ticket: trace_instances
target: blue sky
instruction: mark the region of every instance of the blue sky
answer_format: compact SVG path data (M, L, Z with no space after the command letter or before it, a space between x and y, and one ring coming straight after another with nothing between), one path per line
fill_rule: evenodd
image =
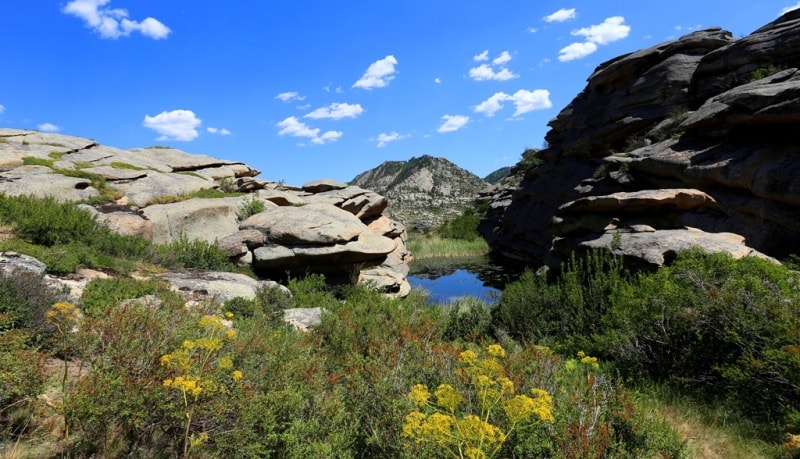
M262 171L260 178L296 185L327 177L344 181L387 160L405 160L426 154L445 157L480 176L516 162L525 148L542 146L548 122L576 96L595 67L606 60L707 27L720 26L740 37L777 18L786 9L800 6L797 0L750 1L682 0L651 2L636 1L404 0L385 2L342 0L261 0L225 2L202 0L4 0L0 32L3 66L0 76L0 126L56 132L90 138L120 148L168 145L185 151L244 162Z

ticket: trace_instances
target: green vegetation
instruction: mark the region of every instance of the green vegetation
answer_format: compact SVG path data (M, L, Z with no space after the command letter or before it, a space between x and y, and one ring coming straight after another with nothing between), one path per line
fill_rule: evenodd
M439 257L462 257L486 255L489 251L488 245L478 232L477 227L480 221L481 208L467 208L460 216L444 224L427 234L413 234L407 245L415 258L420 259Z
M597 457L702 457L704 448L726 457L796 457L800 369L800 274L764 260L681 252L673 265L653 273L629 273L619 260L601 251L571 260L549 278L529 272L507 287L493 309L472 298L447 307L433 307L418 293L397 301L363 286L327 287L321 274L289 280L290 297L277 288L262 288L252 300L239 298L220 304L210 300L190 303L159 280L118 277L92 280L71 304L39 275L19 272L0 276L0 444L9 445L1 454L22 457L448 457L541 457L574 458ZM136 267L148 262L165 266L233 269L215 245L182 238L171 245L153 246L140 239L115 235L73 204L47 199L0 196L0 221L13 227L16 237L2 243L51 255L53 259L99 260ZM280 320L285 308L323 308L321 324L302 333Z
M673 265L652 274L630 274L613 258L596 253L584 260L573 260L553 283L529 272L507 287L492 314L495 325L517 339L549 344L566 353L584 349L613 362L620 374L632 381L653 381L698 398L703 403L725 406L729 413L764 424L762 431L771 432L766 440L775 442L788 426L795 425L800 398L797 382L800 375L800 294L797 287L800 279L797 273L764 260L750 257L737 261L724 254L707 255L700 252L687 252L680 255Z
M114 161L109 164L112 168L130 170L139 171L143 171L148 169L141 167L133 165L128 163L116 161Z
M54 166L54 161L51 159L47 159L30 156L22 157L23 165L28 166L42 166L47 167L52 169Z

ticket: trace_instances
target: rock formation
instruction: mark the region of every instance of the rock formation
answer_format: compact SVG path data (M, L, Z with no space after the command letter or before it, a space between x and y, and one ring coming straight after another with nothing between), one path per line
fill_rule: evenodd
M731 33L718 28L701 31L602 63L589 78L586 88L549 123L548 148L537 153L537 165L528 171L513 193L496 193L490 200L490 210L480 228L499 258L531 265L557 264L573 251L591 247L612 246L616 252L653 267L668 262L677 251L696 244L710 251L725 251L740 256L764 253L777 258L800 252L800 166L795 138L800 119L800 10L794 10L741 39L734 39Z
M370 283L393 295L406 295L411 290L407 281L409 254L405 248L406 228L383 215L389 202L376 192L332 180L319 180L298 188L256 179L259 172L243 163L190 154L170 148L157 148L124 150L100 145L94 141L65 135L0 128L0 194L49 196L59 200L85 202L81 206L114 230L127 235L137 235L157 243L168 243L183 237L217 243L237 262L251 266L256 273L266 278L295 273L322 272L329 276ZM220 273L195 276L193 282L205 285L198 287L179 274L165 276L176 288L194 292L203 291L226 298L233 289L251 297L258 286ZM204 197L215 190L223 197ZM264 210L250 215L252 208ZM233 282L239 287L225 287Z
M358 175L350 184L376 191L391 200L392 206L387 209L387 214L412 229L423 231L439 226L446 221L460 216L466 206L472 204L479 191L489 184L472 173L459 167L446 159L425 155L406 161L387 161L375 168Z

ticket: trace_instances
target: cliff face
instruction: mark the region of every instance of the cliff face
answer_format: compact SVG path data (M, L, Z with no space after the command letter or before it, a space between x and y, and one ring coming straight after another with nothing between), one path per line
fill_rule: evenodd
M472 202L481 190L488 185L485 181L445 159L426 155L407 161L387 161L375 168L358 175L350 184L372 190L386 197L390 203L386 211L387 215L403 223L410 228L424 230L438 226L448 220L460 215L466 205Z
M745 255L759 251L777 257L800 252L800 160L796 139L800 118L800 10L792 11L740 40L720 28L699 31L667 43L619 57L597 67L586 87L549 125L548 148L537 153L539 164L527 173L510 200L493 202L494 210L482 224L482 231L498 257L533 265L555 264L574 250L613 244L619 253L655 266L669 261L675 251L694 245Z

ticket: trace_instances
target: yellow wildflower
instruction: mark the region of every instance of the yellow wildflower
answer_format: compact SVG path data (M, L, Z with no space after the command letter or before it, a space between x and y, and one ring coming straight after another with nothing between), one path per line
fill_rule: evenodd
M237 334L235 330L234 329L230 329L228 330L227 330L225 335L227 339L233 339L235 338Z
M440 384L434 393L437 399L438 404L452 413L463 400L463 396L452 386L448 384Z
M412 389L408 396L412 401L416 407L420 407L426 405L431 395L426 385L421 384L416 384Z
M193 350L196 345L197 344L193 341L189 340L184 340L182 344L182 347L187 350Z
M219 369L230 369L233 367L233 363L232 359L228 356L223 356L218 359L217 365L218 364Z
M489 345L487 349L487 353L492 356L501 358L505 358L506 354L506 352L503 347L497 344L491 344L493 345Z
M228 319L232 319L234 316L235 315L231 312L225 312L225 317Z
M243 377L243 373L239 370L234 370L231 375L231 378L235 381L240 381Z
M484 459L487 457L485 453L485 452L478 448L472 447L468 447L465 451L465 457L469 459Z
M465 363L470 364L475 362L479 359L477 355L474 351L470 350L466 350L466 351L461 352L459 359L462 363Z

